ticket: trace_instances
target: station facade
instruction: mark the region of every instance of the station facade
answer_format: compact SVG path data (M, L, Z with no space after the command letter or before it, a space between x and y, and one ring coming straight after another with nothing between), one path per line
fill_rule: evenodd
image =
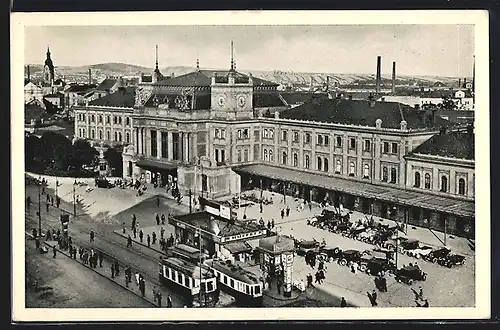
M422 225L460 235L474 235L474 159L462 159L433 154L433 147L417 149L436 136L453 134L465 130L437 116L430 110L418 110L399 103L373 100L355 100L336 96L313 98L299 106L289 109L277 89L278 85L236 71L232 62L230 70L220 71L197 70L187 74L143 83L135 90L133 107L113 108L113 114L119 113L130 119L129 126L118 126L121 130L130 132L130 143L123 151L123 171L125 179L144 180L163 186L174 183L185 196L188 192L211 199L238 194L244 190L255 188L272 190L294 197L314 201L328 200L332 203L342 203L344 207L411 224ZM109 107L80 107L75 110L75 119L79 119L79 112L88 116L90 112L109 111ZM441 189L442 176L446 177L446 189ZM75 130L80 128L80 122L75 122ZM445 138L441 143L449 143Z

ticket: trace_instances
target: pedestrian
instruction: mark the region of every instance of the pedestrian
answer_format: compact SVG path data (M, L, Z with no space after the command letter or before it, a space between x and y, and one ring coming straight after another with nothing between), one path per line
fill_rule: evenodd
M26 202L28 210L30 209L31 201L32 203L30 196L28 196L26 200Z
M313 282L313 278L311 274L309 273L306 278L307 282L307 288L311 287L314 288Z
M94 234L93 230L91 231L90 232L90 242L93 242L94 240Z
M131 227L132 231L136 226L136 217L135 212L132 216L132 220Z
M99 265L102 269L103 265L102 267L103 258L103 254L102 251L99 251L98 254L99 261Z
M284 215L285 213L284 209L280 209L282 210L280 211L282 220L284 219Z
M147 234L147 243L148 247L150 247L151 239L150 234Z
M345 308L343 307L347 307L347 303L344 297L342 297L341 300L341 306L339 307Z
M35 241L36 249L39 250L40 248L40 242L39 238L36 238Z
M418 295L421 300L425 299L424 298L423 293L423 289L421 285L419 288L419 293Z
M57 250L55 244L53 247L53 258L56 258L56 254Z
M127 242L127 246L128 248L132 247L132 239L130 235L128 235Z
M57 196L56 199L56 207L59 208L60 204L60 197Z
M113 279L115 276L115 270L114 263L111 263L111 267L110 265L111 271L111 278Z
M425 299L424 304L423 303L422 307L429 307L429 304L427 299Z
M273 230L275 226L275 222L273 218L271 221L271 227Z
M312 205L311 201L308 201L308 205L310 212L312 209Z
M49 212L49 204L47 201L46 206L46 212Z
M167 307L170 308L173 306L171 297L172 296L168 295L167 300Z
M156 202L158 209L160 206L160 199L161 198L157 197Z
M375 302L375 305L377 305L377 294L375 290L373 290L372 293L372 297Z
M263 205L261 200L259 207L260 205L260 213L263 213Z
M137 237L137 231L136 227L133 227L133 231L134 239L138 238Z
M271 230L271 222L269 221L268 220L267 225L268 230Z
M282 287L281 279L278 278L277 281L277 291L280 296L281 293L281 285Z
M315 283L321 284L321 281L319 271L315 273Z
M152 291L154 303L158 302L157 301L157 291L158 293L157 289L156 284L154 287L153 285Z
M370 301L372 307L377 306L377 303L373 296L368 292L367 291L367 295Z
M162 296L161 291L158 291L157 296L158 307L161 307L162 301Z
M164 237L165 230L162 226L160 230L160 236L162 240Z
M161 224L164 225L165 225L165 219L166 221L165 216L163 213L161 216Z
M122 224L122 233L125 234L126 232L126 225L124 221Z
M115 259L114 264L116 276L119 276L120 270L119 266L119 262Z
M139 235L140 243L143 243L143 234L144 236L142 229L139 231Z
M54 198L52 197L50 198L51 202L51 206L54 206Z
M158 214L156 214L156 224L159 225L160 223L160 218Z
M144 297L145 295L145 282L143 278L140 282L140 286L141 296Z
M139 286L140 280L140 275L137 271L135 274L136 285Z
M156 244L157 237L155 232L153 232L152 235L152 243L153 245Z
M286 211L286 216L288 217L290 213L290 208L287 204Z

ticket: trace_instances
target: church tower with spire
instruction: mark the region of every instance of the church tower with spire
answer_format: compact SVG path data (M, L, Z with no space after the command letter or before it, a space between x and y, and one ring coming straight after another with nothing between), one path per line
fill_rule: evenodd
M152 74L152 82L153 84L164 79L164 78L159 69L158 60L158 45L156 45L155 62L155 69Z
M45 60L43 71L43 82L49 85L52 86L54 82L55 72L53 62L51 58L51 55L49 47L47 47L46 59Z

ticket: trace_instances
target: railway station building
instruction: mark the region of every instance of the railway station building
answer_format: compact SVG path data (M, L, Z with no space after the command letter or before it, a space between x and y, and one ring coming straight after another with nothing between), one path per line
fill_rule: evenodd
M182 194L187 195L190 190L196 196L205 196L209 199L234 196L248 189L266 189L313 201L329 200L333 203L342 203L345 208L434 229L446 230L456 235L472 236L474 231L474 144L469 142L467 157L452 151L467 141L473 141L474 135L469 128L442 118L434 111L369 97L365 101L334 95L312 97L292 107L288 104L286 94L277 90L278 85L237 71L232 60L228 71L203 70L198 67L194 72L174 77L159 76L143 82L135 89L133 102L122 109L116 103L95 111L107 111L111 108L129 119L119 129L130 136L123 153L123 175L126 180L143 180L163 186L175 182ZM75 117L90 110L88 106L75 110ZM75 122L75 131L81 123Z

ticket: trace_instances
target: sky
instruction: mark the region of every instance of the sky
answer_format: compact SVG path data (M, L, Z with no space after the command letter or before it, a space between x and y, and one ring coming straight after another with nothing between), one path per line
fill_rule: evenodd
M198 57L202 68L230 68L230 42L234 41L234 56L238 70L273 70L303 72L346 73L375 73L377 56L382 56L382 74L391 75L392 62L396 61L398 75L471 76L474 51L474 25L390 25L240 26L51 26L25 27L25 64L43 64L47 47L49 45L55 66L77 66L104 63L125 63L154 68L155 58L155 44L159 49L159 68L171 66L195 66Z

